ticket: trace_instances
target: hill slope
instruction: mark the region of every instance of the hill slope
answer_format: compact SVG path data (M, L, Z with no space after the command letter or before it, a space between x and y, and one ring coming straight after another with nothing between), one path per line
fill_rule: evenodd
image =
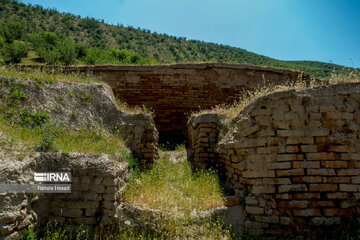
M333 64L311 61L281 61L247 51L243 49L212 43L208 43L194 40L187 40L183 37L176 37L165 34L153 33L149 30L138 28L110 25L92 18L81 18L72 14L64 13L60 13L53 9L45 9L38 5L32 6L9 0L0 0L0 21L2 25L8 22L20 22L23 24L25 33L32 33L51 32L63 37L68 37L76 43L82 43L90 47L94 47L103 49L112 48L121 49L139 53L141 57L154 60L159 63L178 63L210 61L219 62L226 62L248 64L300 70L319 78L326 78L330 76L332 71L338 72L343 70L343 66Z

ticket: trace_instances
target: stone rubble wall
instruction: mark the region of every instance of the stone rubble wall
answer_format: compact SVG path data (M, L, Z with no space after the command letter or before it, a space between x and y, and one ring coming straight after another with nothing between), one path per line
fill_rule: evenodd
M309 80L309 76L303 74L297 71L259 67L248 65L213 63L203 63L201 64L181 64L165 65L143 66L95 66L73 67L50 67L61 69L67 71L78 71L91 73L102 78L102 80L111 86L115 96L131 106L140 106L144 105L155 110L155 114L154 121L159 132L161 141L166 142L183 141L186 131L187 114L198 109L208 109L216 105L226 103L232 103L238 99L244 91L256 88L266 83L271 83L275 85L282 84L299 80Z
M120 159L118 160L112 159L105 155L95 156L77 153L72 153L65 155L58 153L37 153L34 157L22 162L18 162L16 168L13 163L8 166L4 166L4 170L1 175L1 184L12 183L25 183L27 184L34 183L33 176L33 172L72 172L72 192L69 194L51 194L9 193L0 195L0 239L19 239L27 229L29 227L37 227L43 225L52 220L69 224L81 224L92 225L96 224L104 226L110 225L116 223L115 214L115 210L121 201L127 175L127 163Z
M294 90L269 94L256 100L245 108L227 127L226 133L222 134L216 147L218 155L218 164L225 173L227 181L232 184L238 197L242 199L247 216L244 224L247 231L254 233L279 234L316 229L321 226L334 225L360 216L360 158L359 137L360 115L360 83L348 83L299 91ZM203 134L208 125L212 125L211 129L222 129L222 122L215 126L205 121L198 121L198 127L190 131L198 136L190 135L194 141L206 142L210 142L210 135ZM200 157L194 153L193 161L198 164L213 163L213 159ZM196 145L199 149L192 149L193 153L200 152L200 145Z
M153 120L150 115L141 113L137 114L126 113L118 108L111 88L106 83L85 83L81 82L67 83L63 82L49 83L41 83L31 80L24 80L16 79L0 76L0 101L6 100L11 94L12 88L16 85L17 88L25 93L26 99L20 102L20 107L27 110L31 113L39 111L49 113L53 120L62 124L67 128L69 127L75 129L84 128L103 128L114 134L118 134L132 151L135 157L143 164L151 164L157 155L158 137L158 133Z

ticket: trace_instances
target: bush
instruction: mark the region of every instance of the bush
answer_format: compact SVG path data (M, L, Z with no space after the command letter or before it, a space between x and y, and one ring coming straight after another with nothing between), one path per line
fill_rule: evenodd
M11 43L15 40L21 39L24 31L24 28L22 24L18 22L8 22L3 28L3 35L7 43Z
M18 63L22 60L20 59L27 56L27 50L28 52L27 46L26 44L17 42L13 42L13 43L5 45L4 54L6 64L7 63Z
M76 52L75 45L70 39L65 39L67 40L62 41L57 44L57 48L59 53L59 60L66 65L68 65L72 64L75 60L76 56Z

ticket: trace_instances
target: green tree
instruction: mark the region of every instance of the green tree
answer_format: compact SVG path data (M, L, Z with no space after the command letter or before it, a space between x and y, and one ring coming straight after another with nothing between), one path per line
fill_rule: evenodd
M22 60L20 59L24 57L27 55L27 45L23 43L15 42L13 42L13 43L5 45L4 54L6 63L18 63Z
M3 28L3 35L7 43L11 43L15 40L21 39L23 35L24 29L23 25L21 23L17 22L7 22Z
M58 49L59 55L59 60L66 65L73 64L76 58L76 52L75 45L70 39L66 39L64 40L59 42L56 47Z

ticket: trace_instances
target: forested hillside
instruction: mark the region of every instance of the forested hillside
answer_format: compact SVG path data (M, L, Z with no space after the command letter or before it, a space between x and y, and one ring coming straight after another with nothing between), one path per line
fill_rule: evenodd
M300 70L319 78L328 78L332 71L342 71L344 67L334 64L311 61L281 61L253 53L239 48L193 40L188 40L184 37L176 37L165 34L159 34L146 29L135 28L128 26L106 24L103 20L98 20L91 18L85 18L67 13L60 13L53 9L45 9L38 5L32 6L9 0L0 0L0 48L2 61L6 63L35 63L33 62L52 64L142 64L201 62L205 61L239 63Z

